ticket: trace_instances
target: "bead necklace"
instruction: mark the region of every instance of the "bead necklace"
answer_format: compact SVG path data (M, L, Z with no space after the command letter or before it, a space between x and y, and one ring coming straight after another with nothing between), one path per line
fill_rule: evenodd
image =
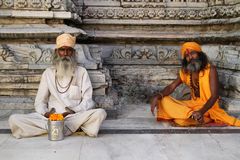
M199 78L196 83L193 82L192 77L192 73L190 73L190 87L192 91L193 95L192 96L194 100L198 99L195 97L200 97L199 86Z
M58 80L57 76L55 74L55 83L57 91L62 94L67 92L70 87L71 83L73 79L73 76L71 76L71 79L69 83L65 86L61 86L61 85ZM61 89L65 89L66 87L66 90L61 92L58 87L58 85Z

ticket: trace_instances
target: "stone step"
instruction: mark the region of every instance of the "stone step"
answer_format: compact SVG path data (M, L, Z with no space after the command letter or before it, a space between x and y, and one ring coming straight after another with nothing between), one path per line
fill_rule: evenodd
M100 129L100 134L167 134L165 133L172 134L191 134L200 133L204 134L215 133L240 133L240 127L234 127L230 126L222 127L176 127L171 123L166 121L162 122L157 122L151 113L150 108L148 104L136 104L132 105L127 105L121 106L120 110L106 110L108 114L107 120L104 121ZM0 120L0 133L10 133L9 127L7 122L8 116L3 116ZM234 112L234 115L239 118L240 112ZM111 116L114 115L116 116L118 113L118 118L113 119Z
M113 120L105 120L102 125L99 132L101 134L211 134L216 133L220 134L233 133L240 133L240 127L233 127L229 126L225 127L175 127L170 125L170 123L164 122L157 122L153 119L143 119L139 118L141 119L129 119L121 120L123 119ZM7 120L4 120L0 121L0 134L12 133L11 132Z
M204 134L215 133L240 133L240 127L234 127L230 126L222 127L177 127L171 123L166 121L162 122L157 122L153 115L151 114L149 104L137 104L129 105L130 104L122 106L117 112L117 109L111 109L113 110L106 109L108 115L107 120L104 121L100 129L100 133L105 134L167 134L165 133L174 134L191 134L200 133ZM0 133L10 133L9 127L7 122L8 116L12 113L0 116ZM230 112L234 117L239 117L240 112ZM24 102L28 102L30 99L20 99ZM28 107L29 106L25 106L27 111ZM16 101L20 101L17 98ZM112 108L118 108L117 106ZM3 108L1 108L3 112ZM116 118L117 115L117 120Z

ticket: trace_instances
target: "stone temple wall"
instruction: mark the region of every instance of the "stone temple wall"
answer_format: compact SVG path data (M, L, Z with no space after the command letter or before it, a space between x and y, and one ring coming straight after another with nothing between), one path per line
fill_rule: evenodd
M31 112L35 109L33 105L43 70L51 65L51 61L55 46L55 40L58 35L62 33L70 33L76 36L82 36L86 35L86 32L79 28L65 24L65 20L73 20L74 22L81 23L81 18L75 13L71 11L71 7L75 5L71 1L53 0L4 0L0 2L0 119L4 119L13 113L26 113ZM94 92L93 92L97 107L105 108L110 115L116 117L116 110L113 103L113 99L108 96L107 90L111 85L111 80L108 69L102 65L101 52L99 49L94 46L88 46L84 44L77 44L75 48L77 52L77 59L78 65L82 65L87 69L93 86Z
M155 91L161 89L175 79L180 65L179 49L181 44L186 41L196 41L203 46L203 51L206 52L212 62L216 64L218 68L222 101L223 106L230 111L235 111L240 109L239 75L240 53L240 4L239 0L139 0L76 0L75 3L77 7L73 10L82 18L82 24L75 24L83 29L89 37L79 38L79 42L98 46L102 52L103 66L109 68L112 79L112 88L117 91L119 97L118 102L122 105L126 103L146 103ZM172 95L179 98L183 95L187 97L188 91L182 86Z
M64 0L0 0L0 101L1 117L5 117L14 112L30 112L33 108L33 102L43 69L50 65L50 61L54 48L55 39L60 33L67 32L77 36L78 63L88 69L94 89L94 97L99 107L107 108L112 114L123 105L127 103L146 103L155 91L161 89L175 79L180 66L179 47L185 41L197 41L203 46L203 50L218 67L223 108L224 107L230 111L240 111L240 67L240 4L239 0ZM188 97L188 91L185 86L181 86L173 95L177 97Z

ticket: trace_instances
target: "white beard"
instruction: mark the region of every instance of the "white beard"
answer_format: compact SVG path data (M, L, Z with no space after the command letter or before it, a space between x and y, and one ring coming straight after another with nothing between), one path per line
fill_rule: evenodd
M76 66L76 62L73 57L62 58L58 57L59 58L55 59L55 65L57 72L56 71L56 76L61 79L65 77L68 78L73 76L74 74L74 73Z

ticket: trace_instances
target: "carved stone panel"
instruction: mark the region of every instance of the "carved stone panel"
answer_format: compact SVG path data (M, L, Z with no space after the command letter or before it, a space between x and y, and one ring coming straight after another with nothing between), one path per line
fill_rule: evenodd
M52 56L54 53L54 45L40 45L28 44L30 45L24 44L17 45L9 44L4 44L0 45L0 69L43 69L50 65ZM76 45L75 50L76 48L77 58L77 62L82 65L88 69L98 69L99 66L101 66L100 61L93 58L92 57L90 52L89 51L87 46L83 45Z
M65 10L67 9L66 4L68 3L62 0L1 0L0 3L0 8L5 9L23 10Z
M182 19L191 20L201 20L205 19L222 18L227 18L238 17L240 13L239 6L235 5L236 6L222 6L203 8L162 8L158 9L152 8L123 8L115 7L109 8L105 7L89 7L83 10L83 14L82 16L86 19L100 19L98 18L105 19L133 19L131 20L142 19L158 20L171 19L178 20Z
M127 47L113 48L112 53L113 54L109 57L104 59L104 63L107 64L179 64L178 55L178 51L176 47L171 47L153 46L131 46Z
M126 64L130 65L139 64L144 65L148 64L157 65L165 65L169 64L174 65L180 65L181 61L179 60L181 59L180 55L179 46L173 46L147 45L143 46L135 45L127 45L125 46L113 46L108 48L112 48L111 52L103 48L103 52L107 55L102 59L104 60L104 64L108 65L121 64ZM236 45L202 45L203 51L207 54L211 61L215 64L220 68L232 69L236 70L240 70L240 47Z

